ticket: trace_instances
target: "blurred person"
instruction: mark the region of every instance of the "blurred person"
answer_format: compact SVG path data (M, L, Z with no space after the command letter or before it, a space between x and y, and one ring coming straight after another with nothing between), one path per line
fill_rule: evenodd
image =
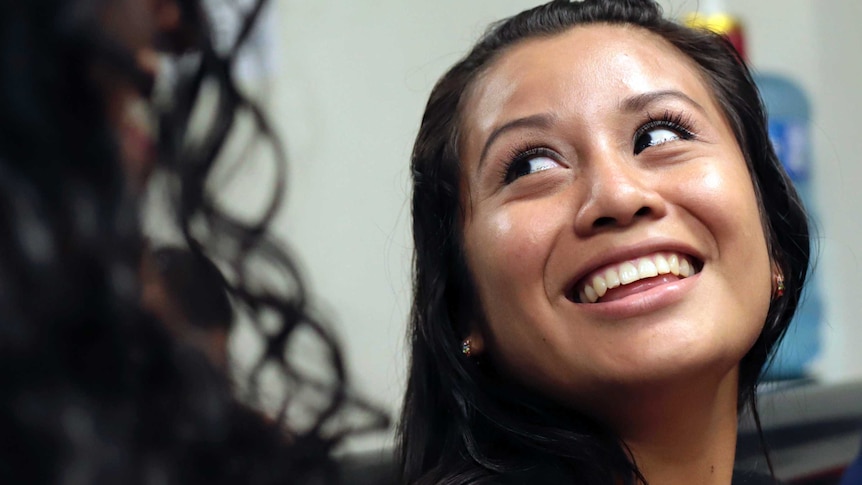
M282 149L260 110L235 87L230 70L237 51L215 52L204 12L195 0L0 0L0 357L0 389L0 482L37 484L196 483L323 483L334 480L330 451L346 436L362 427L377 428L386 420L378 411L349 393L339 347L330 331L314 318L293 261L269 233L269 223L285 192L281 176L265 212L255 219L237 220L220 209L207 182L239 115L252 118L256 134L273 148L279 170L285 168ZM144 245L138 218L139 197L150 173L157 168L168 176L173 213L188 251L220 262L229 269L225 283L239 310L248 313L264 349L246 381L242 400L220 370L196 348L174 337L142 303L139 267ZM171 88L168 100L153 106L148 100L156 80L156 51L192 55L194 61ZM288 392L273 422L248 405L258 401L262 373L277 376ZM288 349L297 334L310 335L316 344L311 375ZM205 85L212 90L210 123L190 137L192 116ZM258 1L246 16L237 44L244 40L264 2ZM339 419L357 409L367 420L348 427ZM301 406L303 419L292 422L288 410ZM257 278L260 267L271 268L266 279Z

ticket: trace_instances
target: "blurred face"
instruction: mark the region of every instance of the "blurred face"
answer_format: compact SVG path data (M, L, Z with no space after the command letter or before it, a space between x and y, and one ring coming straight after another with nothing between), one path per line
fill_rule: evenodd
M127 72L117 72L110 67L96 65L95 76L108 93L107 100L108 116L114 127L122 161L131 186L139 189L145 184L156 160L156 140L149 100L149 92L142 91L140 86L134 84ZM180 30L180 9L174 0L114 0L106 3L100 14L100 21L106 37L128 51L137 63L137 69L153 82L158 74L158 55L156 51L156 43Z
M618 26L596 25L580 27L550 38L525 41L506 52L473 85L463 112L461 145L465 252L486 320L475 324L473 345L524 384L579 407L600 408L615 391L730 376L759 334L768 310L771 288L771 267L753 186L742 154L730 127L693 62L659 37L641 29Z

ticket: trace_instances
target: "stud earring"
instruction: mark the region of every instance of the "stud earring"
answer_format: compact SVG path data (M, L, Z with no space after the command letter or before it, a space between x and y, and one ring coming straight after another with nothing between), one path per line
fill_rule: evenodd
M783 276L779 273L774 275L775 289L774 287L773 295L774 299L781 298L784 294L786 289Z
M462 341L461 347L461 351L464 356L469 357L472 355L471 340L472 339L467 338Z

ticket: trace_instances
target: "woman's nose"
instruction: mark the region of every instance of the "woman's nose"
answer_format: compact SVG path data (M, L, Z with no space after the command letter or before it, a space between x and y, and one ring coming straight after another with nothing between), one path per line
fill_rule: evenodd
M638 165L637 161L627 159L623 156L607 154L592 161L588 161L582 173L583 184L589 187L576 216L575 229L580 235L587 235L598 232L630 226L644 220L657 219L666 215L666 203L655 185L661 181L657 175Z

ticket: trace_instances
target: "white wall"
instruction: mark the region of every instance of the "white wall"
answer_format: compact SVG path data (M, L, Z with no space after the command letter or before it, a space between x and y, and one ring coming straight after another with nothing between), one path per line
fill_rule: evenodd
M817 194L821 209L824 286L829 305L823 369L823 375L830 379L862 378L862 352L858 349L862 343L862 242L862 189L862 138L857 130L862 109L862 42L862 31L853 20L862 18L862 3L850 0L818 2L818 9L811 5L814 21L815 36L819 43L817 61L811 70L820 76L812 91L817 109L815 120L818 190Z
M278 4L281 44L278 73L271 108L289 144L291 191L286 214L279 227L296 247L321 305L336 322L346 346L357 387L397 417L405 375L405 325L410 303L409 269L411 260L409 158L412 143L430 88L445 69L461 56L490 21L530 6L532 2L489 0L419 2L402 0L328 1L287 0Z
M397 416L406 365L404 346L405 322L410 303L409 152L431 84L472 44L488 22L537 4L527 0L284 0L276 2L277 45L272 93L265 96L268 107L288 143L290 159L290 194L287 211L278 221L278 228L296 248L320 308L336 323L346 347L356 387ZM734 0L729 6L749 24L751 57L755 66L792 75L811 93L815 107L816 187L822 221L822 262L827 309L826 354L820 367L829 380L862 377L862 353L854 350L862 338L862 326L856 320L862 297L862 226L857 211L862 205L862 166L858 159L862 149L857 117L862 111L862 68L857 51L862 47L862 5L852 0ZM684 11L696 1L663 2L671 13Z

